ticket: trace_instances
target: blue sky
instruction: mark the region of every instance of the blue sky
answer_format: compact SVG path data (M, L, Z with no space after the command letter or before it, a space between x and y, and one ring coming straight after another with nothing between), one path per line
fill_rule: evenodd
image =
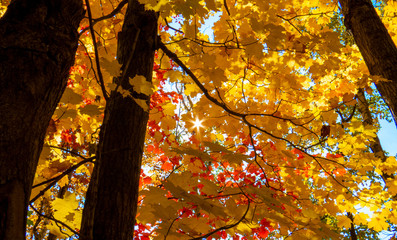
M394 122L390 123L385 120L380 120L381 129L378 133L378 136L381 142L383 149L389 153L389 156L395 156L397 153L397 131L396 126Z

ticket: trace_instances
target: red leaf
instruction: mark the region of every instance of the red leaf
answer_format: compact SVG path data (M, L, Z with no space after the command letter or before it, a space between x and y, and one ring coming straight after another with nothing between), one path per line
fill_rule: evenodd
M145 177L143 180L143 183L146 185L151 183L152 181L153 180L149 177Z
M168 162L166 162L162 165L161 169L165 171L169 171L173 169L173 164L167 161Z

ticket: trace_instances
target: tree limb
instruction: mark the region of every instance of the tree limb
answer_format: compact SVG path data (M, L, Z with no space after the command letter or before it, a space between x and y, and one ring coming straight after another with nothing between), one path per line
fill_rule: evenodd
M61 179L68 174L74 171L79 167L84 164L88 162L93 162L91 161L97 157L90 157L92 158L87 158L83 160L66 170L61 174L56 177L50 179L35 185L31 188L35 188L48 183L51 183L47 186L41 191L33 198L31 199L29 203L31 204L40 197L48 190L52 187Z
M109 99L108 95L105 88L103 77L100 67L99 57L98 48L96 43L95 34L92 21L92 16L90 7L89 0L85 0L89 21L89 26L91 34L93 44L94 48L96 65L97 65L97 69L100 85L103 95L106 101L110 100Z

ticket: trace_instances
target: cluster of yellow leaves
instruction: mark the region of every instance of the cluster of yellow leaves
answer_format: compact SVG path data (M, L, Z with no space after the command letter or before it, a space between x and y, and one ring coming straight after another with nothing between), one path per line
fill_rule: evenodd
M187 74L170 64L170 59L159 49L156 64L167 70L164 75L169 87L183 97L178 103L169 101L161 103L161 110L151 109L150 120L161 128L147 135L147 146L155 146L155 150L147 151L144 156L143 170L149 176L143 185L138 222L153 226L157 225L153 238L183 239L189 236L200 236L229 224L239 223L234 227L226 230L227 234L253 237L253 229L259 228L261 219L269 219L275 237L290 235L295 239L319 239L323 236L338 238L337 230L350 228L352 222L347 213L354 214L354 224L364 224L376 231L386 230L390 223L396 223L395 202L389 199L397 193L396 181L388 180L385 186L373 179L369 187L363 187L370 179L367 173L390 174L396 171L396 161L392 157L383 163L367 150L376 133L376 127L366 126L356 116L349 123L342 123L340 113L346 117L356 102L354 97L358 88L365 88L370 93L369 83L377 79L370 76L356 46L343 46L336 32L330 27L330 20L337 12L337 2L324 0L314 1L210 0L140 0L147 8L160 11L159 23L164 27L168 24L179 31L160 31L159 35L171 51L177 54L219 104L209 100ZM94 51L91 37L86 31L89 22L83 19L79 47L66 91L53 117L57 127L46 143L78 151L88 158L93 154L103 116L105 101L97 81ZM95 24L101 68L107 92L117 90L126 97L132 97L126 89L117 88L112 79L120 75L120 67L116 60L117 34L121 28L125 8L121 13ZM80 218L80 208L77 203L87 189L87 182L65 177L57 185L69 186L72 193L61 199L56 197L56 189L43 196L50 201L56 218L77 229ZM44 153L39 165L35 184L49 179L81 160L62 151L53 148ZM141 75L130 79L130 84L137 93L149 95L158 90L159 80L154 77L152 86ZM109 14L120 1L114 0L91 0L93 19ZM73 128L79 149L70 144L65 146L62 133ZM395 9L391 3L383 9L389 30L393 32L395 18L387 18ZM91 173L91 164L79 168L76 172L86 179ZM179 164L159 161L164 157L181 157ZM191 128L193 119L203 119L203 128ZM143 109L150 110L145 101L134 99ZM371 216L359 210L359 206L370 208ZM63 238L52 222L51 232ZM329 126L330 132L324 136L321 132L324 126ZM203 32L202 27L211 27L210 34ZM32 195L38 194L43 187L34 189ZM180 210L189 208L191 215ZM328 223L336 220L336 227Z

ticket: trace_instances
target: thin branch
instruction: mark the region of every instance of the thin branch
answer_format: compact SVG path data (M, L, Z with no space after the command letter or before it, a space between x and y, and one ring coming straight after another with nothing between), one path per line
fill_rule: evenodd
M252 132L252 127L249 126L249 133L251 144L253 148L254 156L254 161L256 164L261 170L264 175L265 179L266 179L265 186L270 187L268 177L267 179L267 175L265 171L262 166L261 166L257 160L258 155L257 152L254 141L254 138Z
M121 10L128 2L128 0L124 0L119 3L119 4L113 11L108 14L98 18L94 19L92 19L92 23L95 24L98 22L99 22L106 19L111 18L121 11Z
M280 15L275 15L278 17L284 20L285 21L287 21L291 26L297 30L299 34L303 35L301 31L302 30L298 30L300 29L292 23L291 24L291 20L285 18Z
M172 30L178 32L182 34L184 34L184 32L169 25L169 24L166 18L164 18L164 20L166 24L167 27Z
M110 13L101 17L94 19L92 19L92 25L94 25L99 22L103 20L108 19L114 17L118 12L119 14L121 10L128 2L128 0L122 0L117 7ZM89 29L89 27L87 28L85 28L80 31L79 35L81 35Z
M245 218L250 208L250 203L248 200L248 204L246 212L243 215L236 223L224 226L216 229L204 235L199 237L193 238L190 240L200 240L206 238L207 238L215 233L220 231L223 230L229 229L234 227L241 223Z
M289 140L282 137L278 137L262 128L250 123L247 119L248 114L244 114L236 112L232 110L224 103L219 101L215 98L211 96L209 92L204 86L190 69L179 59L177 55L169 50L160 39L158 41L159 45L158 45L161 50L171 59L179 65L191 78L200 89L207 98L209 100L222 108L228 113L233 116L241 118L241 121L245 123L248 127L253 128L275 139L281 140L287 142L290 146L295 148L301 151L310 157L314 159L320 167L328 175L340 185L345 188L350 192L351 192L347 187L342 184L330 173L323 167L316 157L306 152L307 148L303 148L295 144Z
M84 160L83 160L76 164L66 170L61 174L48 180L42 182L32 186L32 188L35 188L44 185L48 183L50 183L54 181L56 182L60 180L63 177L77 169L79 167L86 163L91 162L92 162L93 159L95 159L95 157L90 157L92 158L88 158Z
M71 154L72 155L79 157L85 160L88 159L90 159L76 152L60 147L52 145L44 145L44 147L47 147L59 149L66 152Z
M91 57L86 46L85 47L84 41L83 43L80 39L79 41L81 45L84 49L86 53L91 65L90 69L88 73L92 70L94 75L94 77L97 83L100 85L100 83L95 70L94 69L94 65Z
M173 220L170 225L167 231L167 232L164 237L164 240L166 240L167 237L172 227L176 220L178 220L182 215L178 216L177 218L173 219Z
M31 204L40 197L48 190L52 187L61 179L65 176L74 171L79 167L84 164L88 162L92 162L93 159L95 159L95 157L90 157L92 158L87 158L83 160L66 170L61 174L56 177L50 179L35 185L31 188L35 188L41 186L48 183L51 183L47 186L41 191L33 198L30 201Z
M79 236L79 233L69 226L61 221L54 218L50 216L45 215L40 212L34 207L32 203L30 203L30 207L40 216L51 220L54 221L57 225L59 224L66 228L74 234L78 236ZM60 227L60 231L63 233L64 233L61 228ZM71 237L70 235L69 237Z
M205 97L216 105L220 107L224 110L229 114L238 117L242 118L242 121L248 125L276 139L283 140L287 142L292 146L296 148L301 148L297 146L290 141L281 137L276 136L269 132L252 124L247 120L247 116L251 116L256 114L249 114L239 113L229 108L224 102L220 101L211 95L207 89L204 86L190 69L182 62L176 54L170 51L159 38L158 43L159 48L171 59L181 67L190 77L203 93ZM278 117L273 114L259 114L262 116L266 116L284 120L291 120ZM293 120L290 122L294 124Z
M95 38L95 33L92 22L92 16L90 7L89 0L85 0L89 21L89 26L91 34L93 44L94 48L95 56L95 61L97 66L97 70L100 83L100 86L104 97L107 102L109 99L108 95L106 91L102 73L100 67L99 56L98 49Z
M242 114L235 112L228 108L226 104L219 102L216 98L212 97L208 91L194 74L177 56L177 55L169 50L159 38L158 44L159 48L170 58L180 66L191 78L204 94L210 101L224 109L224 110L230 114L240 117L245 117L246 115L247 114Z

